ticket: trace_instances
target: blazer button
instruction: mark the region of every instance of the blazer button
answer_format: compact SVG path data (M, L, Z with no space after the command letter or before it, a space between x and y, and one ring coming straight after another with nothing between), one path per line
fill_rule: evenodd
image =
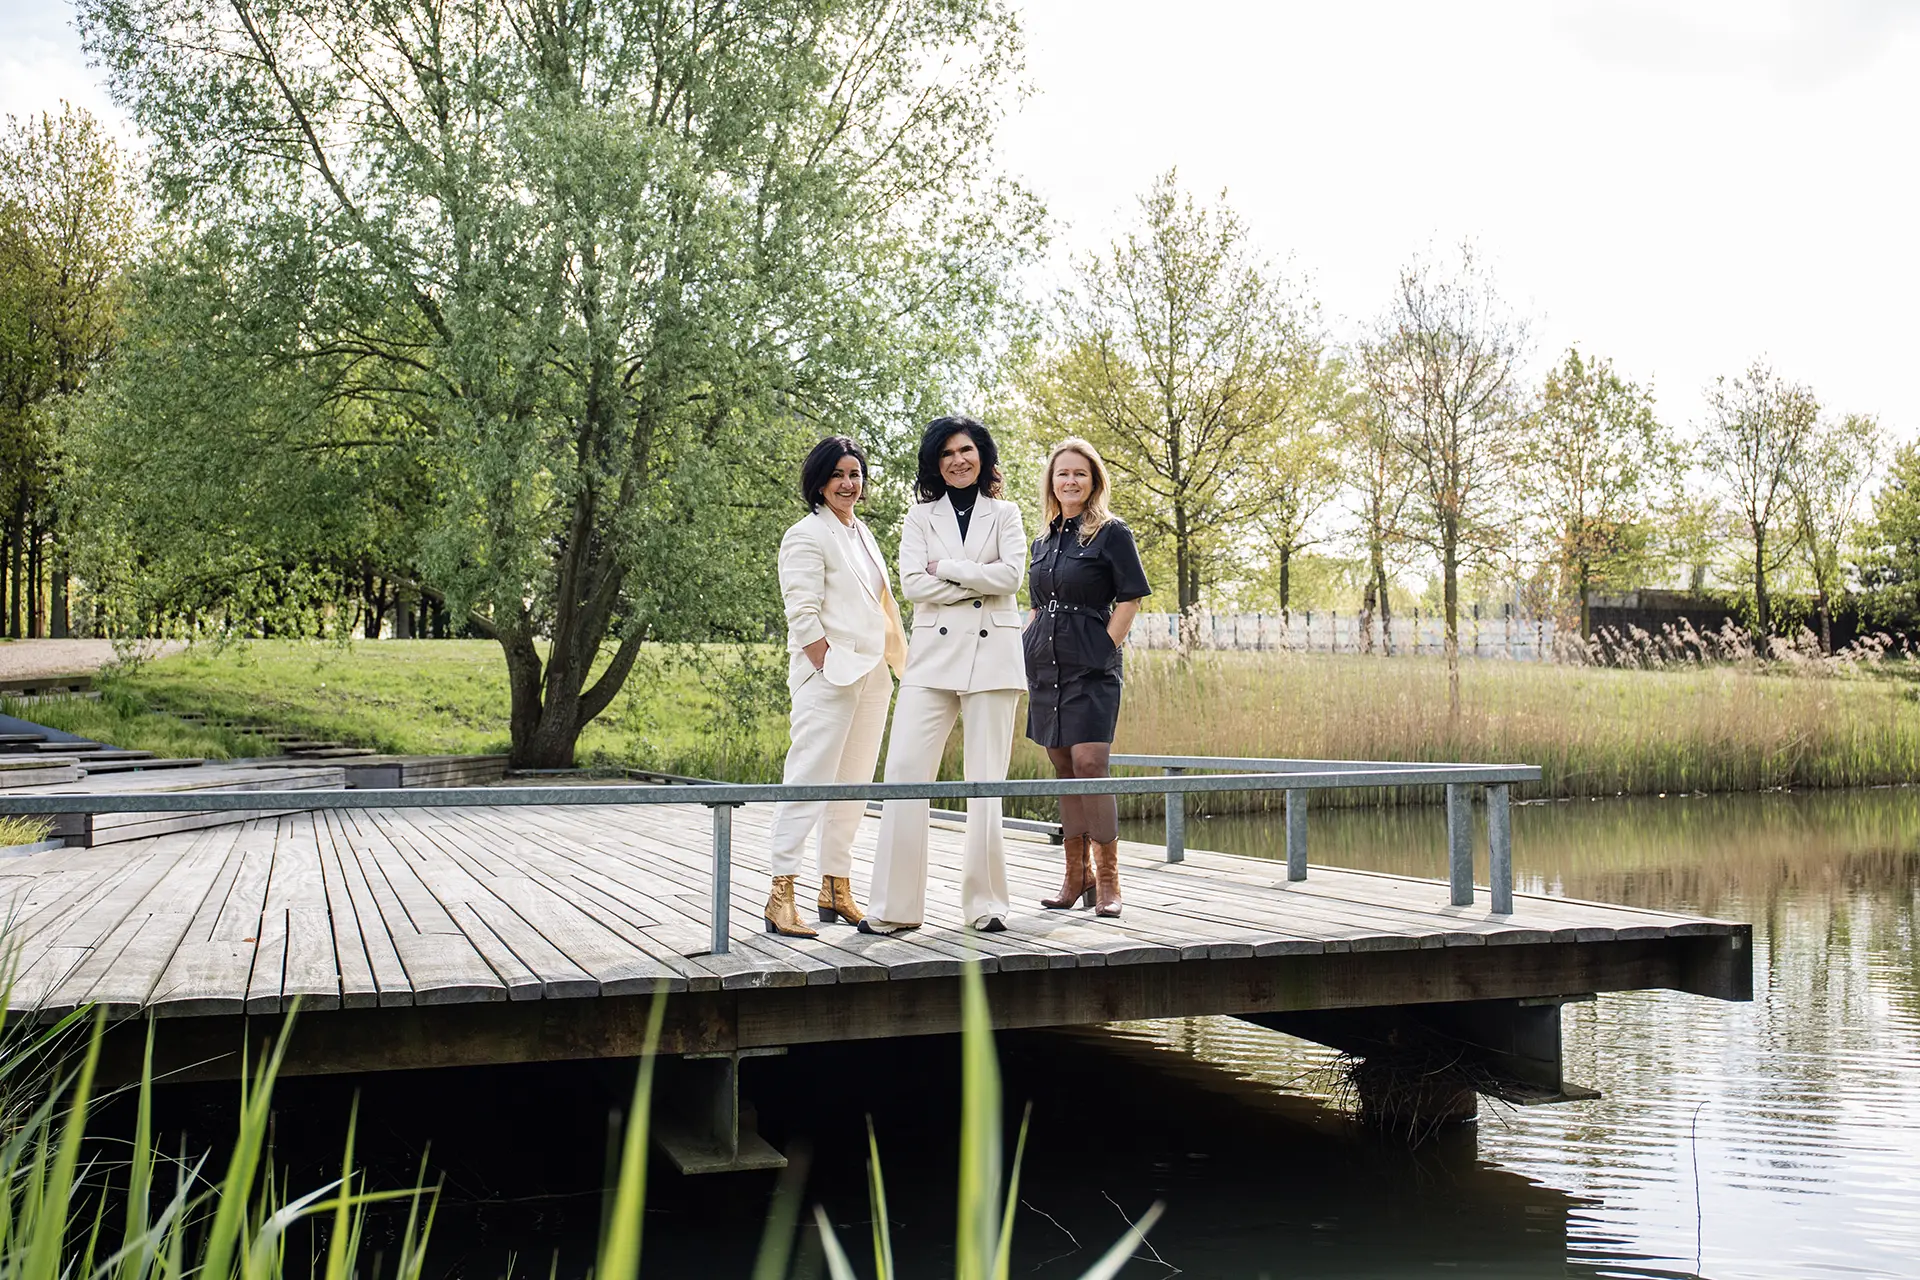
M983 629L979 632L980 638L986 638L988 635L988 630Z
M948 629L944 626L939 628L939 634L944 635L948 633Z
M982 601L978 599L973 601L973 606L977 609L982 608Z

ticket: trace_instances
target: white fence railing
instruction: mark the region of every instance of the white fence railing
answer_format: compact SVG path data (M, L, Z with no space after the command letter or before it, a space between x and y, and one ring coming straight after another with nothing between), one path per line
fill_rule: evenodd
M1200 613L1193 619L1193 646L1213 650L1323 652L1405 655L1441 655L1444 651L1444 619L1433 615L1395 616L1388 627L1378 615L1371 620L1371 647L1359 614L1336 611L1298 611L1291 613ZM1459 645L1463 656L1549 662L1554 654L1556 627L1551 619L1507 617L1476 618L1464 612L1459 619ZM1173 613L1138 614L1128 644L1150 649L1178 648L1180 616Z

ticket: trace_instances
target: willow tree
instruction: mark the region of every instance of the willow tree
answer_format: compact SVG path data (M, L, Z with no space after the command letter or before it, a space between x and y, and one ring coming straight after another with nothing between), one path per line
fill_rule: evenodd
M300 413L350 412L353 427L285 428L347 449L403 449L417 457L426 492L406 520L413 569L475 628L499 639L510 675L513 758L521 766L569 764L578 733L623 687L644 641L730 609L768 550L739 544L740 520L774 503L768 465L798 433L883 431L963 364L1002 306L1002 286L1034 235L1038 211L994 169L991 142L1020 65L1019 30L1001 0L168 0L78 0L85 39L152 143L151 168L166 215L181 234L221 237L218 268L200 273L206 290L253 304L227 313L248 339L180 365L201 379L301 378ZM243 447L306 466L324 454L286 452L258 413Z

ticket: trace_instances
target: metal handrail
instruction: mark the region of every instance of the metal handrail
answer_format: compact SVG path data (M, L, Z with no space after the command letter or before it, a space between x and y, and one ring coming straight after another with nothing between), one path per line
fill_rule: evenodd
M1185 774L1182 769L1231 766L1232 758L1115 756L1113 763L1165 768L1164 777L886 783L613 785L216 792L98 793L0 794L0 812L15 814L206 812L257 812L273 810L700 804L710 808L713 823L712 952L724 955L730 948L731 810L743 804L794 801L953 799L1103 795L1223 793L1282 789L1288 792L1289 879L1305 878L1305 794L1308 790L1446 784L1454 906L1473 903L1470 796L1473 785L1486 785L1496 842L1493 911L1511 913L1510 839L1505 834L1506 784L1540 779L1539 767L1503 765L1409 765L1369 762L1261 762L1326 766L1315 770ZM1184 843L1172 843L1184 802L1169 802L1169 860L1184 858ZM1293 839L1297 812L1301 838Z
M1159 768L1169 780L1192 770L1260 770L1267 776L1285 777L1285 814L1288 880L1306 880L1308 791L1328 788L1319 780L1330 775L1356 779L1394 773L1399 781L1384 784L1350 781L1337 785L1445 785L1451 905L1471 906L1474 900L1473 867L1472 786L1484 785L1488 813L1491 910L1498 915L1512 913L1512 869L1509 783L1541 780L1538 766L1465 765L1452 763L1347 761L1268 758L1115 754L1108 761L1114 767ZM1169 790L1165 806L1166 857L1170 863L1185 860L1185 790Z

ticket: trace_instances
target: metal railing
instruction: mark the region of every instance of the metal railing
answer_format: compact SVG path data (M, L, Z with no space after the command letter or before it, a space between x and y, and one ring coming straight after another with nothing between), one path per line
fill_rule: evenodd
M1484 787L1488 814L1490 902L1494 914L1512 913L1512 870L1509 784L1541 779L1538 766L1510 766L1152 755L1116 754L1109 757L1112 767L1161 769L1170 779L1194 771L1223 770L1289 778L1285 785L1273 788L1285 792L1285 838L1289 881L1307 879L1307 830L1308 792L1327 787L1306 775L1398 773L1397 786L1445 786L1451 905L1468 906L1474 902L1472 792L1476 785ZM1168 792L1165 811L1166 855L1170 863L1185 860L1185 797ZM1384 784L1354 782L1352 786Z
M1475 785L1487 785L1497 840L1492 910L1511 914L1511 858L1506 816L1506 784L1540 779L1535 766L1413 765L1343 761L1260 761L1263 772L1211 773L1187 771L1234 767L1243 762L1221 757L1113 756L1113 764L1164 768L1162 777L889 783L524 786L440 788L218 792L8 794L0 797L0 812L18 815L81 813L244 812L419 808L700 804L712 813L711 952L725 955L730 949L732 810L744 804L801 801L1010 798L1050 798L1065 795L1165 794L1168 798L1169 861L1184 858L1184 797L1189 794L1285 790L1288 794L1289 879L1305 878L1305 793L1312 790L1443 785L1447 787L1452 903L1459 907L1473 904L1470 792ZM1298 813L1299 841L1293 838Z

